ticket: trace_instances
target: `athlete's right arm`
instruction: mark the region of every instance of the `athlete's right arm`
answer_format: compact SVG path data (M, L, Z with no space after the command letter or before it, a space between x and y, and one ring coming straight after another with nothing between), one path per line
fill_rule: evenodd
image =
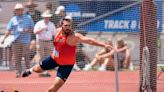
M108 45L104 43L99 41L92 38L87 37L82 35L78 33L75 33L75 37L77 42L80 42L92 45L97 46L99 46L107 48L114 48L110 45Z

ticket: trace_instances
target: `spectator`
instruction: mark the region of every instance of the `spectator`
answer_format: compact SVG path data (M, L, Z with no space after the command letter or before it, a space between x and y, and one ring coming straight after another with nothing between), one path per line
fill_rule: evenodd
M36 52L37 46L35 41L33 39L30 44L30 48L29 46L30 52L30 60L34 61L32 60L36 54Z
M28 15L26 15L23 13L24 9L23 5L21 3L17 3L15 6L14 11L15 9L15 14L10 20L7 26L8 31L5 33L4 38L1 43L4 43L5 40L12 32L15 38L15 41L12 46L13 53L12 57L13 55L13 60L15 63L16 72L16 76L17 78L20 77L21 71L22 71L21 62L23 56L25 60L25 64L26 68L29 68L30 67L29 46L31 39L31 35L30 33L33 28L34 24L32 18Z
M36 24L34 28L34 34L36 34L37 40L39 44L39 51L41 59L42 62L43 60L44 59L50 54L51 54L52 48L51 50L52 44L52 38L56 33L56 28L53 23L49 20L52 15L49 10L48 12L46 9L46 11L42 13L43 20L41 20L38 22ZM50 73L49 75L47 71L39 75L45 77L49 77L50 75Z
M58 20L57 27L60 27L61 25L61 21L66 17L65 8L64 6L58 6L55 12L55 13L57 16ZM71 20L72 20L72 19L71 18Z
M84 45L82 43L78 43L77 45L76 54L76 61L77 69L76 67L72 68L75 70L79 70L78 67L80 68L84 68L86 63L91 61L87 54L83 49L82 46Z
M58 6L55 12L56 15L58 15L63 18L66 16L65 11L65 7L63 6Z
M29 0L29 2L24 6L28 9L27 10L26 14L31 16L34 22L35 25L36 23L37 22L40 20L41 20L41 12L35 8L39 5L33 3L33 0ZM38 48L35 48L38 46L33 46L38 44L36 41L36 36L33 32L32 30L31 33L31 37L32 39L30 45L30 58L33 62L35 60L32 60L36 53L38 56L37 52Z
M99 71L103 71L107 70L107 67L110 62L112 69L114 69L114 49L108 48L104 48L99 52L97 53L95 57L91 62L91 63L85 66L83 70L89 70L98 63L101 63L101 65L98 69ZM107 44L112 46L112 41L109 41L109 40L105 42Z
M127 45L128 44L125 44L123 40L118 40L117 44L116 48L115 46L117 52L117 56L119 67L120 68L124 68L125 65L125 68L129 69L127 68L129 68L130 60L130 51Z
M33 3L32 0L28 0L30 1L24 6L28 9L27 10L26 14L30 15L32 18L34 22L35 25L37 21L38 22L40 19L41 21L41 12L35 8L39 5Z
M46 5L46 10L47 10L52 14L52 18L51 16L50 21L54 23L54 25L57 25L60 19L57 17L58 16L54 14L53 6L51 2L48 2Z
M37 44L36 43L34 40L32 40L30 46L30 61L31 59L33 64L37 64L40 60L39 49L39 45Z

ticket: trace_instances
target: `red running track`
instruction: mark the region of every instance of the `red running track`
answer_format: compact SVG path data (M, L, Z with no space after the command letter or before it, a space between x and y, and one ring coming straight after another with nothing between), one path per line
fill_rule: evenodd
M115 92L115 73L112 71L101 72L95 71L83 71L79 72L72 72L69 78L66 82L64 86L58 91L60 92ZM52 83L55 77L56 73L57 72L51 71L50 72L52 76L47 78L43 77L38 77L38 74L34 73L30 76L26 78L15 78L15 73L11 71L0 71L0 90L4 90L4 92L14 92L11 90L16 89L20 91L18 92L46 92L46 90ZM139 87L139 71L122 71L124 72L119 72L119 92L140 92L138 91ZM164 75L163 73L158 81L157 79L157 92L163 92L164 88Z

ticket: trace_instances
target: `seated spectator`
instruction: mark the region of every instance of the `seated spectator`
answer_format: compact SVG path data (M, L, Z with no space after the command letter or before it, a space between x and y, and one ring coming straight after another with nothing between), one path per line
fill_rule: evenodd
M107 67L109 63L113 64L111 65L113 68L114 60L114 49L107 48L103 48L100 52L97 53L95 57L91 62L91 63L87 65L82 69L84 70L88 70L93 69L91 68L97 64L97 63L101 63L101 65L98 69L99 71L103 71L107 70ZM107 40L106 43L107 44L111 45L112 47L112 41Z
M129 68L130 60L130 51L127 45L128 44L125 44L123 40L118 40L117 45L115 48L116 48L117 54L117 58L119 66L119 68L127 68L128 69Z
M86 53L82 48L83 48L83 44L82 43L78 43L77 45L76 54L76 63L73 68L73 70L77 70L78 71L85 67L86 62L90 61L89 62L91 61L87 54Z

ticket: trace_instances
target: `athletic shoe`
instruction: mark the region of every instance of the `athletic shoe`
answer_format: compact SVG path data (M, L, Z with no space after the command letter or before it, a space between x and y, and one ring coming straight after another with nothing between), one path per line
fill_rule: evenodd
M82 70L76 65L74 65L73 70L78 71Z
M21 75L22 77L26 77L30 75L31 73L29 69L24 71L23 71Z
M91 69L92 67L88 64L89 65L84 65L86 66L82 69L86 71L87 71Z
M98 70L101 71L106 71L106 67L102 65L101 68L100 66Z

